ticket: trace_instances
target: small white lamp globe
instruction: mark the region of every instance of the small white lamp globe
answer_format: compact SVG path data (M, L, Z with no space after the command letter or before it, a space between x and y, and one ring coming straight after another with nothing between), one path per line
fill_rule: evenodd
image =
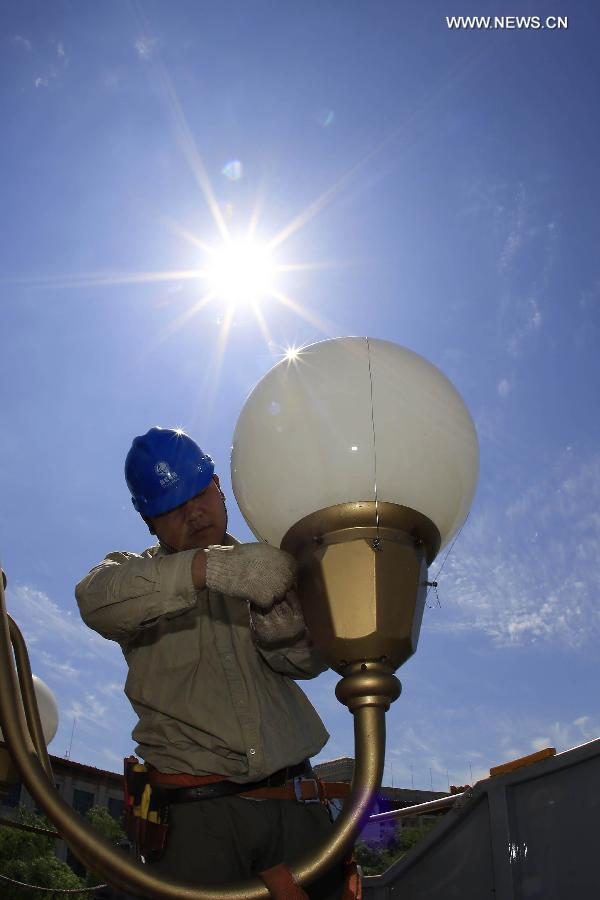
M34 675L32 677L34 689L39 711L45 741L48 745L55 736L58 729L59 717L57 702L55 696L51 690L42 679ZM4 738L0 729L0 739Z
M289 529L307 515L333 505L357 501L390 502L416 510L436 525L444 547L464 522L472 502L478 477L479 459L478 443L473 421L458 391L434 365L410 350L385 340L347 336L313 344L281 360L254 388L241 411L234 434L231 460L233 489L242 514L257 537L278 547Z
M57 702L54 694L44 681L37 676L33 676L33 683L41 719L42 727L46 744L50 743L57 733L59 721L59 715Z

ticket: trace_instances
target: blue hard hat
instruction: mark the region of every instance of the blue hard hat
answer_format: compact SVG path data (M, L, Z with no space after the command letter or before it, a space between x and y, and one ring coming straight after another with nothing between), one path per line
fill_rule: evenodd
M125 462L125 477L131 494L134 508L143 516L149 517L161 515L186 502L208 486L214 474L214 461L189 436L180 430L153 427L145 434L134 438Z

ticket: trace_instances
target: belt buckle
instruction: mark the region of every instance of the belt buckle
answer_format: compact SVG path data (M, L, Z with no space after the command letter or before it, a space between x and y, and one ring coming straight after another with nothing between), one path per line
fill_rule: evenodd
M296 800L303 803L321 803L319 793L318 783L316 778L308 778L302 775L299 775L293 779L294 789ZM302 790L301 786L303 782L313 782L316 795L314 798L304 799L302 795Z

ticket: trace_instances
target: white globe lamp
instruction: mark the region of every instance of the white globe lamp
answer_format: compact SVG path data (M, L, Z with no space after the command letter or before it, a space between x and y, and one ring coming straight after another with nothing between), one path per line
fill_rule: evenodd
M459 393L438 369L418 354L388 341L370 338L344 337L313 344L282 360L257 384L244 405L236 427L232 451L232 482L238 505L256 537L292 552L299 562L299 591L311 636L332 667L344 675L356 663L381 663L391 672L416 650L426 590L427 567L463 524L472 503L478 476L479 447L472 419Z
M59 716L58 707L55 695L42 679L34 675L33 678L34 689L38 705L44 737L46 744L50 744L57 732L59 723Z
M35 695L39 710L43 733L46 744L49 744L55 736L58 729L59 719L58 707L55 695L42 679L34 675L32 677ZM3 740L2 732L0 728L0 739Z

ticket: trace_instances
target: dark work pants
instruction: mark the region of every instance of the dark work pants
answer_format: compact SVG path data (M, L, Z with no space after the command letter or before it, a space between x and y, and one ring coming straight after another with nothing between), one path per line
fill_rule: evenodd
M156 871L171 878L199 885L220 885L249 878L282 862L292 865L309 851L323 844L332 827L327 810L323 804L268 800L258 801L233 796L173 805L169 809L170 819L167 847L160 859L152 864ZM337 900L341 897L343 884L342 867L338 865L321 879L305 888L311 900Z

